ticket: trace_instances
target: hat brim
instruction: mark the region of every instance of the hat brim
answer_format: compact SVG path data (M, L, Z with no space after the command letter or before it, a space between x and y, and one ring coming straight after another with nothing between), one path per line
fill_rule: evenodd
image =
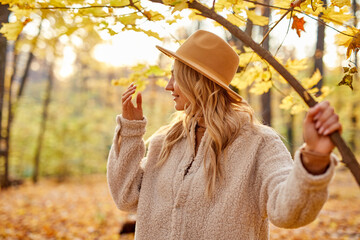
M204 68L201 65L197 64L191 60L186 58L187 57L180 56L174 52L166 49L160 46L156 45L156 48L169 57L174 58L185 64L210 79L223 88L235 99L243 102L243 98L228 86L218 79L218 77L214 74L210 73Z

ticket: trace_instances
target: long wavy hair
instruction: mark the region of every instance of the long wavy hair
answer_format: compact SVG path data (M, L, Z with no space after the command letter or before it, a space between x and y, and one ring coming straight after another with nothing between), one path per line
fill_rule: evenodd
M176 83L189 102L185 107L184 111L177 115L170 125L163 129L166 134L160 155L158 165L162 165L167 159L174 144L185 136L191 142L192 146L196 145L194 139L190 137L191 128L195 126L199 117L203 117L204 119L208 136L205 140L204 146L205 152L210 153L210 158L204 160L204 165L206 173L206 195L211 196L215 189L216 179L223 180L223 172L220 161L220 154L223 153L226 155L228 146L234 141L239 134L242 121L239 114L244 112L248 114L252 125L257 122L252 109L247 102L235 99L228 94L226 90L218 85L214 82L198 72L177 60L175 60L174 67L174 75ZM208 165L205 161L210 161Z

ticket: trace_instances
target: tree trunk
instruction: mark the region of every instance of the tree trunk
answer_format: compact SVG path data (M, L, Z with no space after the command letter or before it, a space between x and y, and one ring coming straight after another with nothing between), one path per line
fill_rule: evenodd
M46 125L48 117L49 106L51 99L51 94L53 86L53 78L54 80L53 71L53 62L49 68L48 84L46 89L45 98L43 104L43 110L41 122L40 131L38 138L36 151L34 159L34 169L33 176L32 178L34 183L37 183L39 174L40 161L41 153L44 137L44 136L46 129Z
M242 52L244 52L244 43L233 35L231 35L231 37L229 41L231 41L236 47L238 49ZM243 96L247 101L250 105L252 101L251 95L249 94L251 86L249 86L244 90L246 91L239 92L239 89L232 89L237 92L241 95L245 95L247 96ZM247 19L245 30L244 32L250 37L252 37L253 26L253 22L249 19ZM243 67L241 67L239 66L237 71L238 73L242 71L243 71ZM254 10L254 8L250 8L249 10Z
M1 160L0 173L0 184L1 188L6 188L9 186L8 171L9 165L8 160L5 155L6 155L6 143L4 143L4 138L2 129L3 127L2 125L4 104L5 82L6 59L7 41L5 37L0 34L0 156ZM8 9L8 5L0 5L0 23L7 23L10 12Z
M269 89L269 91L261 95L262 116L263 123L266 125L271 126L271 89ZM270 18L270 8L264 6L263 11L263 16ZM263 48L269 51L269 41L270 35L264 40L263 44ZM263 36L265 36L269 29L269 25L265 25L267 26L262 27L263 32ZM264 4L270 5L270 1L269 0L265 0Z
M27 60L25 69L22 77L20 81L20 84L17 95L17 102L16 100L17 104L21 98L22 95L27 81L28 79L28 75L30 70L31 64L34 58L34 54L33 53L37 45L37 41L42 29L42 22L41 20L39 27L38 33L32 43L32 46L29 52L29 55Z
M314 56L314 73L318 68L322 76L324 75L324 66L323 62L324 48L325 42L324 44L325 36L325 27L324 22L319 18L324 14L320 13L318 18L317 31L317 37L316 48ZM316 86L319 90L317 94L319 95L321 93L320 91L323 84L323 79L321 79L317 84ZM328 0L323 0L323 6L326 7L327 1Z
M357 121L356 110L358 107L358 103L357 101L353 101L352 103L350 113L351 111L351 123L352 129L351 134L349 139L349 143L354 152L356 152L357 146L356 147L356 142L357 134L356 136L357 128ZM352 0L352 5L354 20L354 26L357 26L357 15L356 17L357 9L357 5L356 0ZM358 62L357 54L355 54L355 66L357 67L358 65L357 60ZM357 82L358 78L358 74L354 74L354 82ZM354 100L354 95L353 98Z

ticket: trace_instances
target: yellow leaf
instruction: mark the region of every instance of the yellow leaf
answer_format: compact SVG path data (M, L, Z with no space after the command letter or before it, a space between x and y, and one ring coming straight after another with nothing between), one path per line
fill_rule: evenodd
M238 15L230 14L227 15L227 20L233 24L239 27L244 26L246 21L247 20L242 17Z
M329 7L324 9L323 12L323 16L322 14L321 19L328 23L331 22L338 25L342 25L347 21L353 18L353 17L349 11L347 6L340 9L334 6L329 6Z
M344 6L351 6L351 4L350 0L332 0L331 3L331 4L340 8L342 8Z
M232 6L232 4L226 0L218 0L217 2L216 0L215 6L215 10L216 12L220 12L224 10L225 9L230 9Z
M314 73L311 78L306 78L301 80L301 82L303 86L305 89L309 89L316 85L321 79L322 77L320 72L318 68Z
M239 89L244 89L249 85L247 79L248 79L246 73L241 74L237 73L234 77L234 78L231 83L231 84Z
M147 11L148 15L149 14L152 21L159 21L165 19L165 17L160 13L159 12L150 10L151 11Z
M154 75L157 76L164 76L166 72L157 65L153 65L151 66L150 66L146 72L146 76Z
M268 17L262 16L256 14L255 11L246 10L247 15L249 19L253 22L253 24L261 26L263 26L267 25L269 21Z
M131 80L127 78L121 78L117 80L112 80L111 83L112 85L117 86L125 86L125 87L129 85L131 82Z
M273 5L278 7L285 8L289 8L291 3L294 0L274 0L274 1ZM275 14L280 15L281 15L285 14L286 10L280 10ZM291 16L290 12L288 15L287 13L287 19L290 18L290 14Z
M282 109L288 110L292 107L294 103L293 101L293 97L290 95L282 99L281 103L279 107Z
M194 20L196 20L201 21L207 19L199 14L201 13L196 10L193 10L189 15L189 19Z
M237 1L237 3L232 7L234 12L237 13L239 13L247 10L248 9L255 8L255 4L253 3L242 1Z
M136 65L131 68L134 72L139 72L145 70L146 66L145 64L138 64Z
M286 62L285 67L288 71L294 75L295 75L300 71L307 69L308 65L308 59L304 58L305 59L299 59L301 60L295 59L290 59Z
M264 81L268 81L271 80L271 73L268 71L264 71L262 74L262 78Z
M110 5L113 6L118 6L116 7L121 6L125 6L130 4L130 1L128 0L110 0Z
M16 19L19 19L20 20L24 18L30 18L30 16L32 13L32 11L28 9L22 9L17 6L14 6L8 9L12 12L13 12L16 17Z
M174 19L170 19L166 21L169 25L170 25L177 22L177 20L181 19L182 18L180 14L177 14L172 16L173 18Z
M360 32L358 32L358 34L357 32L351 41L347 49L346 55L348 59L349 58L352 52L353 51L357 51L360 47Z
M0 33L2 33L7 39L8 40L16 40L23 29L24 25L22 22L18 21L17 22L9 23L4 23L2 24L2 28L0 29Z
M159 79L157 79L156 84L161 87L165 87L168 83L165 79L161 78Z
M116 32L110 28L107 28L108 32L111 36L113 36L117 34L117 32Z
M239 89L244 89L249 86L255 81L261 81L262 79L262 68L254 66L250 68L247 68L245 72L243 72L235 74L235 76L231 84Z
M112 14L110 14L102 9L103 8L89 8L87 9L81 9L79 10L79 14L86 15L93 15L95 17L107 17L111 15Z
M143 17L136 14L138 13L132 13L132 14L120 16L117 17L117 21L121 22L122 24L126 26L127 25L134 25L136 24L136 20L138 19L142 19Z
M173 5L179 0L163 0L163 3L166 5Z
M353 75L351 74L345 74L341 82L338 83L338 86L342 85L346 85L350 87L352 91L353 89L352 83L353 81Z
M348 47L350 44L353 38L352 36L355 36L358 32L359 30L354 27L349 27L344 31L336 35L335 36L335 44L340 45L338 46L343 46ZM351 36L346 36L349 35ZM345 35L346 34L348 35Z
M298 103L299 104L294 104L291 109L290 112L290 114L295 115L306 110L306 109L303 105Z
M172 14L176 12L176 11L180 11L184 9L188 8L188 3L185 1L183 1L175 5L174 6L174 7L172 11Z
M255 94L260 95L269 91L269 89L273 86L272 81L258 81L260 82L256 82L252 88L251 87L250 92Z

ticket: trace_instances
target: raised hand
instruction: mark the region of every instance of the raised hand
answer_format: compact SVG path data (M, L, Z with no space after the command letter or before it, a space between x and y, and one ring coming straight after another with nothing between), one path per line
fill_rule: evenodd
M335 146L332 142L329 135L336 131L342 131L342 125L340 124L338 115L334 111L328 101L324 101L317 104L309 110L305 118L303 125L303 132L304 140L306 144L305 150L318 154L323 156L330 155ZM306 158L308 159L303 158L303 162L306 168L311 171L313 168L314 172L320 172L325 169L329 162L329 158L323 158L327 161L317 162L312 159Z
M141 93L138 93L136 99L137 107L135 107L131 100L133 95L134 94L137 86L132 83L127 90L122 96L122 117L128 120L141 120L145 117L143 117L142 104L142 98Z

